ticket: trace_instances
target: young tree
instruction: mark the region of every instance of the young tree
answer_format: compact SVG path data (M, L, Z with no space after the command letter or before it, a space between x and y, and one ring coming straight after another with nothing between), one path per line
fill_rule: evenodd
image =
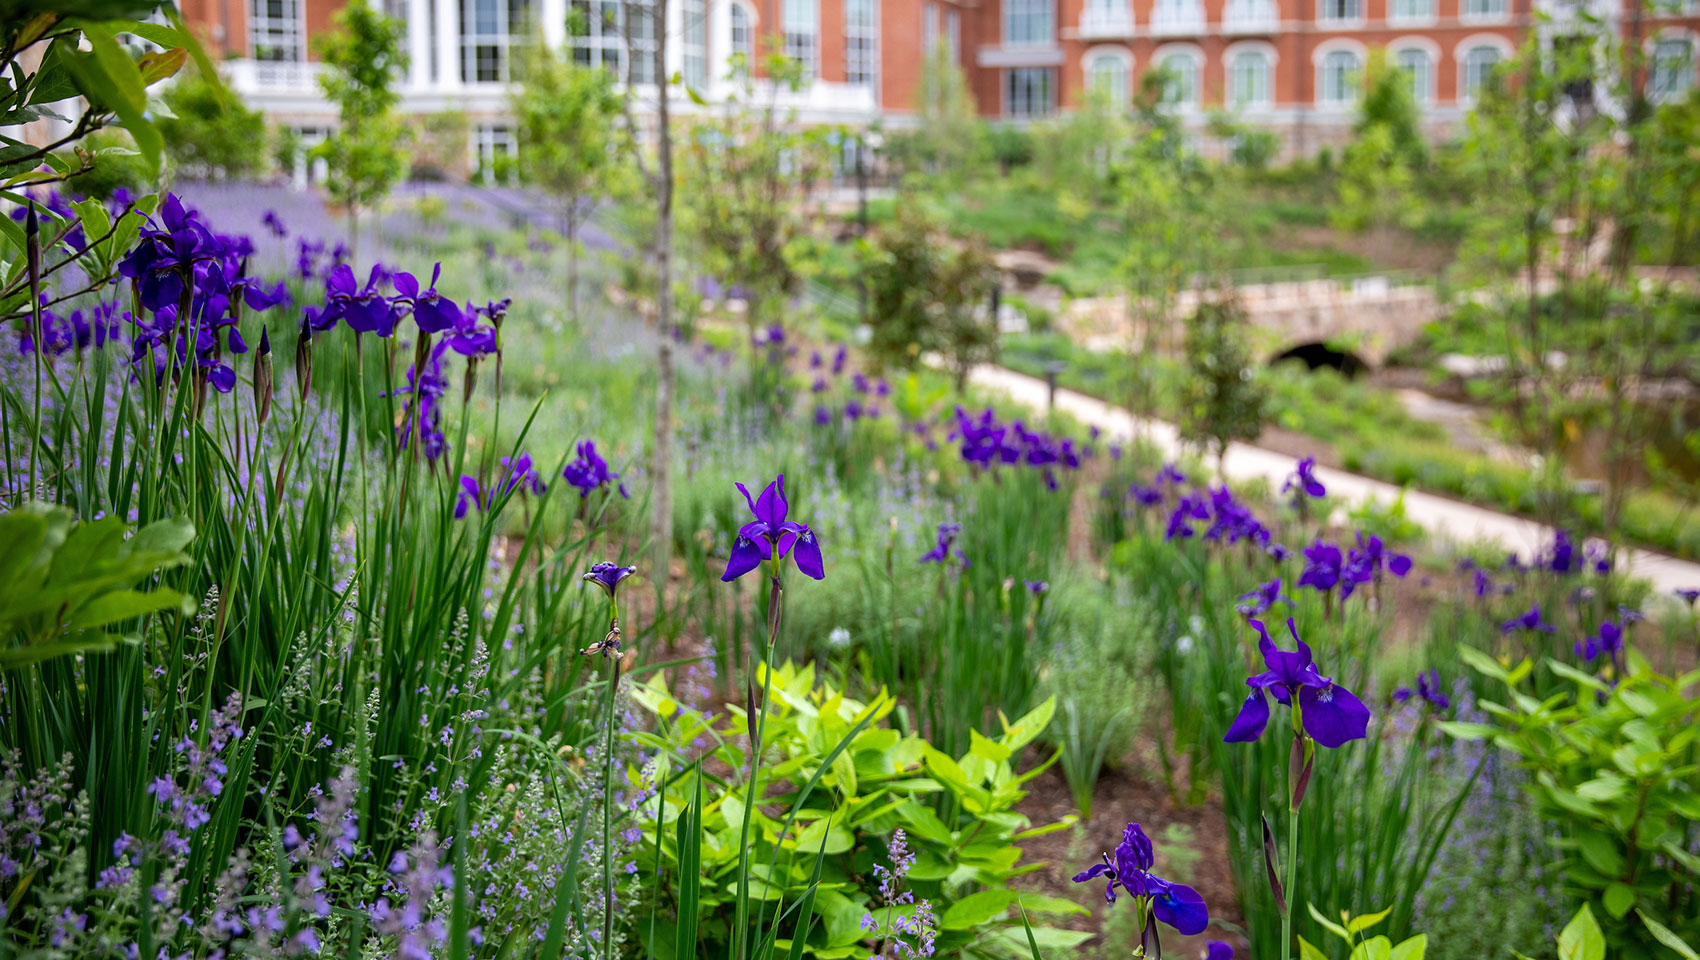
M1390 64L1383 50L1372 51L1365 73L1365 90L1355 127L1357 136L1344 152L1338 186L1338 203L1329 215L1338 228L1360 232L1377 225L1414 226L1421 214L1421 196L1415 186L1415 175L1426 161L1426 149L1418 124L1419 114L1407 72Z
M882 228L862 249L869 299L872 333L867 349L884 365L913 369L924 352L937 351L947 358L960 394L974 365L995 359L998 330L989 305L999 277L987 251L981 243L950 235L937 215L912 196L898 206L897 222Z
M592 199L615 166L617 157L614 121L621 111L621 101L608 70L577 65L566 52L556 52L540 42L528 45L522 60L521 85L515 89L511 106L516 122L521 177L555 197L567 249L566 297L570 316L578 316L579 231Z
M780 115L776 98L782 90L801 90L804 80L798 61L774 52L766 60L767 90L758 89L747 65L736 57L732 71L740 92L729 99L723 112L694 126L687 144L687 193L690 203L688 228L710 275L744 289L747 308L745 317L752 333L781 322L784 306L800 287L799 245L811 228L811 215L805 204L807 185L825 171L827 164L826 142L819 132L796 128L793 117Z
M361 2L348 4L335 15L335 30L322 39L319 52L328 69L318 79L328 99L339 108L340 128L314 150L329 166L328 189L334 199L345 206L349 217L351 260L358 261L359 210L379 204L406 172L406 131L395 111L401 95L392 88L396 78L408 64L401 47L403 31L401 23L383 14L375 5Z
M919 122L913 130L891 137L889 152L948 182L961 183L986 162L990 146L965 74L952 56L948 45L941 39L926 55L922 67Z
M267 149L265 120L262 114L245 106L238 97L202 76L197 68L183 72L162 98L172 114L160 117L158 125L165 142L167 156L176 169L191 176L206 179L239 179L253 176L265 166Z
M1235 440L1253 440L1260 434L1265 418L1265 391L1253 376L1244 309L1230 294L1202 301L1187 322L1185 349L1188 376L1182 388L1180 430L1183 439L1216 456L1219 475L1227 446Z

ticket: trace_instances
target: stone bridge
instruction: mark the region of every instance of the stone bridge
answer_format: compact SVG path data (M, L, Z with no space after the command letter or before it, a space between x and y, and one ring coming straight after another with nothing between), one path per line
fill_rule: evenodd
M1425 326L1440 317L1443 308L1432 286L1381 274L1349 279L1322 279L1243 284L1234 288L1255 330L1254 346L1267 361L1298 357L1313 366L1327 364L1349 371L1382 366L1393 352L1416 341ZM1124 350L1143 339L1139 321L1129 315L1126 296L1077 299L1064 306L1059 322L1064 331L1091 350ZM1161 349L1179 350L1184 332L1184 321L1203 299L1221 296L1214 290L1185 290L1179 295L1157 340Z

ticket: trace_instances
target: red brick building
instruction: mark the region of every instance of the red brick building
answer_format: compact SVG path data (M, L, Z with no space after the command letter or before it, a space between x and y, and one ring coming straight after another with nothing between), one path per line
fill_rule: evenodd
M1175 78L1170 91L1175 111L1196 126L1210 109L1227 108L1250 123L1278 131L1298 153L1339 138L1349 126L1361 71L1375 47L1408 72L1430 126L1440 133L1463 118L1475 88L1533 31L1543 39L1564 37L1585 13L1608 24L1649 53L1648 83L1657 96L1676 96L1700 83L1700 0L1406 0L669 0L669 70L712 101L730 94L727 59L771 41L805 62L813 80L803 92L780 97L806 123L914 122L926 52L941 44L962 68L982 114L1020 122L1077 106L1094 83L1119 100L1130 98L1144 72L1165 64ZM183 0L184 11L227 67L233 86L280 122L297 125L309 139L335 121L314 84L314 41L343 2L376 2L405 23L411 63L404 85L406 109L418 112L460 110L471 118L473 150L480 155L512 148L504 116L512 48L535 28L551 44L571 46L580 63L608 65L624 77L626 52L653 50L652 17L634 17L626 30L627 11L648 10L649 0ZM656 95L650 58L640 55L631 66L640 99ZM682 112L694 109L681 90L674 92ZM569 13L589 29L568 31Z

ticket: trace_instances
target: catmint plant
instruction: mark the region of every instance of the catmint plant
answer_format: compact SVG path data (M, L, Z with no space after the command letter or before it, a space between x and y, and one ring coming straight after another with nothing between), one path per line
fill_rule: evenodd
M860 926L877 945L867 960L913 960L934 955L938 923L929 900L916 898L913 891L905 886L905 879L917 860L915 854L909 851L905 830L895 829L888 845L889 866L876 863L871 870L879 881L878 908L865 913Z

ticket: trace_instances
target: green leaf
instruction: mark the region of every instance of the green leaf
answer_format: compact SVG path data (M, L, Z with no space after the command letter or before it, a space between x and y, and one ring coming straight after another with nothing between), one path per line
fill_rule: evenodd
M1029 951L1031 960L1043 960L1039 947L1032 928L1027 918L1025 907L1018 902L1018 906L1021 910L1021 918L1023 927L1029 947Z
M73 629L88 629L102 627L163 610L176 609L185 616L194 613L195 603L173 590L161 588L146 594L131 590L107 593L94 599L78 608L69 623Z
M1634 905L1636 900L1636 894L1633 888L1621 882L1613 882L1606 889L1602 897L1605 907L1614 918L1623 918Z
M1460 646L1459 651L1459 656L1466 664L1476 671L1492 678L1503 680L1507 679L1507 671L1497 660L1482 651L1466 646Z
M1351 935L1344 927L1330 920L1317 910L1314 904L1307 903L1307 908L1312 917L1328 931L1350 944L1353 939Z
M1576 794L1586 800L1600 802L1609 802L1624 796L1627 791L1627 780L1613 774L1605 774L1576 786Z
M1456 739L1474 741L1492 738L1499 733L1498 728L1485 724L1456 721L1442 721L1436 725L1442 732Z
M1029 894L1022 897L1018 902L1024 912L1030 910L1035 913L1062 915L1090 915L1090 910L1067 898L1040 894Z
M1390 960L1392 949L1391 939L1383 935L1377 935L1358 944L1350 954L1351 960Z
M1012 724L1005 723L1001 743L1013 753L1029 743L1047 728L1055 712L1057 698L1053 695Z
M1301 960L1328 960L1327 956L1301 936L1298 938L1300 950L1300 956Z
M1395 946L1390 955L1389 960L1423 960L1426 952L1426 934L1417 934Z
M1561 932L1558 939L1558 960L1605 960L1605 943L1603 934L1588 905L1584 903Z
M1362 915L1349 919L1346 924L1346 929L1349 934L1355 934L1371 928L1383 920L1392 912L1392 908L1388 908L1378 913Z
M1638 909L1635 911L1654 938L1686 960L1700 960L1700 954L1689 944L1663 924L1655 920L1643 911Z
M1579 832L1575 838L1577 847L1583 858L1594 869L1607 876L1617 876L1625 870L1624 858L1615 840L1599 832L1585 829Z
M675 937L675 960L695 960L697 953L697 924L701 894L702 780L700 765L693 778L695 785L694 796L682 810L677 820L675 837L679 872L679 892L678 925Z
M941 927L946 930L967 930L1003 916L1009 906L1018 899L1015 891L1007 889L990 889L971 894L951 905L941 917Z

